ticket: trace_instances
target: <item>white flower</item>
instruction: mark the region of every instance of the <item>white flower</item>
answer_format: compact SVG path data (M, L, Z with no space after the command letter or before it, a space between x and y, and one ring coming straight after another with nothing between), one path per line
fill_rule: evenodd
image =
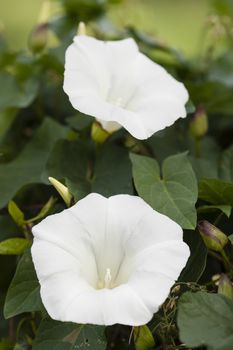
M184 118L186 114L185 105L188 99L188 94L183 84L177 81L160 66L138 51L137 43L132 39L105 42L83 35L74 36L74 42L67 48L65 63L64 90L67 94L74 108L97 119L107 131L111 132L118 129L122 126L137 139L146 139L156 132L174 123L179 117Z
M146 324L168 296L169 291L185 265L189 255L189 249L182 239L182 230L180 226L167 217L156 212L139 197L126 195L118 195L107 198L95 193L89 195L70 208L58 214L52 215L33 227L34 241L32 247L32 257L41 287L41 295L43 303L50 316L56 320L105 325L111 325L117 323L136 326Z

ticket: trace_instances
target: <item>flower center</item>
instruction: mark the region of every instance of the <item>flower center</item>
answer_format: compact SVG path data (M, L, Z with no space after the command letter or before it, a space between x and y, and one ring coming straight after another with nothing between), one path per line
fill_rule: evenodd
M110 268L106 268L106 272L103 280L101 279L99 279L97 288L99 289L108 288L106 289L111 289L112 287L112 279L111 270Z
M111 280L112 280L111 271L109 267L108 269L107 267L106 272L104 279L104 288L110 288Z
M123 101L122 97L118 97L115 102L115 105L119 107L122 107L123 103Z

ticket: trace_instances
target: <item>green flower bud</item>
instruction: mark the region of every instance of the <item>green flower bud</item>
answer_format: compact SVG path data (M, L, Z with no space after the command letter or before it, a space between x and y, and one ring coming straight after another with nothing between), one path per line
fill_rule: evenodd
M44 0L41 7L40 13L38 19L38 24L32 31L29 37L29 40L28 45L30 50L35 54L39 53L44 50L47 44L48 40L49 28L50 8L50 0Z
M52 177L50 177L48 178L50 182L54 187L63 199L67 206L68 207L70 207L72 199L72 196L69 191L67 187L65 186L60 182L54 178Z
M208 130L208 118L206 113L203 107L199 107L196 112L190 124L190 131L193 137L196 138L201 138L206 135L206 134Z
M220 278L219 281L218 289L218 293L223 295L233 300L233 285L231 281L227 275L223 273Z
M104 129L102 127L97 121L93 122L91 130L91 136L94 142L99 143L99 144L103 143L107 140L110 135L110 133L109 133Z
M46 46L48 41L48 23L42 23L44 24L39 24L31 33L29 37L29 40L28 44L31 51L36 54L42 52Z
M201 235L204 242L208 249L218 252L222 251L224 247L227 243L228 241L228 237L221 231L216 227L207 221L203 220L198 223L198 229Z

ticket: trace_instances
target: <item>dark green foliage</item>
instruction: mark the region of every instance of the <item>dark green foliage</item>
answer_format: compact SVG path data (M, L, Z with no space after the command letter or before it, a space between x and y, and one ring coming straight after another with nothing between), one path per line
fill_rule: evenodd
M8 48L4 35L0 31L0 268L0 350L150 350L200 349L217 350L233 350L233 301L225 296L217 294L219 274L226 274L231 281L233 276L232 216L233 196L233 48L232 40L233 10L232 0L211 0L213 15L207 24L192 23L204 27L202 51L193 58L187 57L176 48L166 45L163 41L148 35L136 28L115 28L105 14L109 5L120 0L59 0L63 12L43 27L57 37L55 47L47 47L45 42L42 49L36 53L21 51L17 52ZM184 240L189 246L191 254L187 264L165 302L148 325L140 329L119 325L108 327L74 324L52 320L43 307L40 297L40 289L30 252L32 225L51 213L59 212L65 208L65 203L48 181L49 176L57 179L67 186L75 202L93 191L108 197L115 194L130 194L139 195L156 210L168 216L184 228ZM82 20L88 23L88 29L93 36L105 40L132 36L148 56L165 67L173 76L184 83L190 93L190 99L186 106L187 117L160 131L147 140L141 141L135 140L123 129L113 134L102 144L96 143L91 136L93 119L73 109L62 87L63 79L65 51L77 30L77 23ZM217 252L207 248L196 227L199 220L207 220L230 237L223 250ZM197 137L191 132L194 113L200 109L205 111L208 119L208 129Z

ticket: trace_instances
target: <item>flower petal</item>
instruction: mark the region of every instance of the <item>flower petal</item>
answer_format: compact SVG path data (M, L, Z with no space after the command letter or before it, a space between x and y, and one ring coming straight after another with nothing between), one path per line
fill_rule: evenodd
M65 314L63 316L63 321L70 321L80 323L92 323L102 325L112 325L117 323L134 326L146 324L151 319L153 315L143 303L134 290L127 285L122 285L113 289L104 289L97 291L89 291L76 296L69 306L67 306ZM87 306L89 311L87 313Z
M93 256L91 248L91 242L89 234L85 228L75 217L70 210L65 210L58 214L51 215L46 218L38 224L34 226L32 230L34 237L52 243L66 251L84 263L90 259ZM77 246L79 248L77 251Z
M47 241L34 238L32 248L32 254L33 260L37 274L39 280L43 282L43 280L48 278L53 275L58 274L69 272L73 272L74 274L83 275L90 285L96 287L98 280L98 274L96 268L96 263L93 254L89 254L89 246L85 250L85 258L81 259L78 257L73 255L68 251L54 244ZM79 250L83 249L78 244Z
M180 226L165 216L156 212L140 198L127 195L119 195L107 198L95 193L89 195L70 208L58 214L49 216L39 224L33 227L34 241L32 247L32 256L38 278L41 285L41 297L46 309L51 317L57 320L81 323L87 323L111 325L117 323L132 325L141 325L146 323L151 319L153 314L166 298L172 285L178 277L188 258L189 250L186 244L182 240L182 231ZM106 270L110 280L106 285Z
M188 246L184 243L175 241L171 242L162 243L156 246L148 248L138 255L131 261L132 267L132 273L129 279L128 283L140 297L148 308L154 312L158 311L158 308L166 299L172 286L179 276L188 259L190 253Z
M117 124L121 125L135 137L139 139L145 139L151 136L155 132L173 124L175 120L180 117L184 118L186 115L185 105L188 99L188 94L183 84L177 81L160 66L139 52L136 44L133 39L128 39L110 42L105 42L86 36L78 36L74 38L74 42L68 49L66 55L64 90L69 96L71 102L74 107L84 113L97 118L103 126L110 132L118 129ZM114 128L109 129L109 122L114 123Z

